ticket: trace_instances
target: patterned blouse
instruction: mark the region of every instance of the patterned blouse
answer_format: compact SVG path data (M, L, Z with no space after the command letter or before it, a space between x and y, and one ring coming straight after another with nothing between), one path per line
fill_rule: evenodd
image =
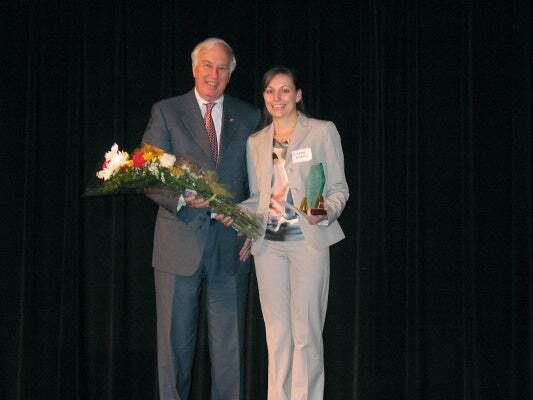
M285 202L291 205L294 205L292 196L288 181L288 177L285 168L285 163L287 154L288 142L281 143L274 139L272 156L273 164L272 189L272 193L269 210L265 239L277 241L302 240L303 236L300 225L297 213L293 210L285 205Z

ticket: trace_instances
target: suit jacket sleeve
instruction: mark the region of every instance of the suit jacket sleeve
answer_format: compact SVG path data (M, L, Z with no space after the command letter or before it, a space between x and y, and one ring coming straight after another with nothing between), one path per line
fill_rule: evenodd
M158 102L152 107L151 116L149 122L143 136L142 142L156 146L168 153L173 154L170 137L170 133L167 124L164 113ZM146 195L159 205L185 222L192 220L196 214L191 209L184 207L177 214L177 209L179 198L183 193L160 187L146 189Z

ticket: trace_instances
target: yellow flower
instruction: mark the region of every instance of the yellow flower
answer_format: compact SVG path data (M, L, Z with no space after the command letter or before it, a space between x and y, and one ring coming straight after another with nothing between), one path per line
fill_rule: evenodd
M163 150L155 146L148 144L143 144L143 147L142 145L141 150L145 153L152 153L153 155L153 157L157 157L161 156L164 152Z
M185 174L184 173L183 169L182 169L178 167L174 166L169 168L172 174L176 176L176 177L180 177Z
M232 196L231 192L228 189L225 185L219 184L217 180L217 176L215 172L210 170L206 172L206 180L213 194L217 196L222 197L231 198Z

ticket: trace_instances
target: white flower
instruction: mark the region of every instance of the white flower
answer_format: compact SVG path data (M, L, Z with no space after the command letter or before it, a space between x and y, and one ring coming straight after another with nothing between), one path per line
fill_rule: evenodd
M176 160L176 157L173 155L166 153L165 153L160 157L159 162L160 160L160 165L165 168L169 168L173 166Z
M105 155L105 160L109 162L118 152L118 144L116 143L114 143L110 151L106 152Z
M129 154L126 152L118 150L118 146L115 142L110 151L106 152L105 157L105 166L102 170L97 172L97 177L104 180L108 180L120 170L120 168L126 164L129 158Z
M107 168L97 172L96 176L100 179L106 180L110 179L112 175L112 171Z
M147 168L149 172L153 175L157 177L159 173L159 170L156 164L154 163L150 163Z
M118 170L128 162L129 156L127 152L120 151L116 152L108 163L107 168L111 169L115 172Z

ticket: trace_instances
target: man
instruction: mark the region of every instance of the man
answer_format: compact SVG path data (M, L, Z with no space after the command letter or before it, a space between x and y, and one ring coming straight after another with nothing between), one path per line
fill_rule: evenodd
M213 218L206 200L195 197L194 193L177 193L162 189L148 191L148 196L159 205L154 237L153 264L156 289L157 321L158 367L160 399L187 400L189 396L192 364L194 356L200 286L204 284L206 295L206 312L211 363L212 400L236 400L242 398L242 361L245 305L249 266L246 260L249 253L249 243ZM224 40L210 37L196 46L191 55L195 88L184 95L160 101L153 106L150 120L143 137L143 142L157 146L172 154L189 159L203 168L217 171L220 182L229 186L236 202L244 200L248 194L245 151L247 138L257 127L260 116L258 110L248 104L223 94L236 64L232 49Z

